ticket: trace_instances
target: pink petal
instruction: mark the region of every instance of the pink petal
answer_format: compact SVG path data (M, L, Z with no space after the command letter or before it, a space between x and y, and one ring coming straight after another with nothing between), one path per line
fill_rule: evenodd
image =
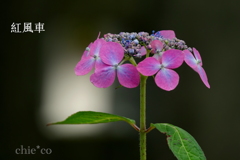
M176 38L175 32L171 30L162 30L161 32L160 30L160 34L163 38L167 39L171 39Z
M207 76L205 70L200 66L198 66L197 71L200 76L201 79L206 86L206 87L210 88L210 85L209 85Z
M106 43L106 41L102 39L98 39L96 40L95 40L93 44L91 46L90 51L90 55L93 56L99 56L99 52L101 47Z
M133 55L134 56L140 58L145 55L146 55L147 51L145 47L143 45L138 52L137 54Z
M170 69L164 68L162 69L157 73L155 77L155 81L158 87L159 87L164 90L169 91L175 89L178 84L179 80L179 75L174 71Z
M193 50L193 52L196 59L197 60L201 62L197 63L202 66L202 59L199 52L198 53L198 49L197 51L194 47Z
M164 45L163 42L162 42L159 40L154 40L150 42L150 44L152 48L152 53L157 53L161 51L162 50Z
M75 74L79 76L80 75L85 75L91 71L94 65L95 59L92 57L87 57L89 58L84 58L79 61L76 66L74 70L75 70Z
M84 58L86 58L90 56L90 50L93 43L91 42L88 46L88 48L87 46L82 56L82 60Z
M124 55L124 50L122 46L119 43L115 42L107 42L106 44L101 47L100 52L100 57L104 63L108 64L109 65L116 65L123 59Z
M143 46L142 46L139 51L140 55L142 56L146 55L147 51L145 47Z
M188 65L193 69L196 71L197 65L197 61L189 50L185 50L183 51L184 55L184 59L187 64Z
M184 59L184 55L181 50L174 49L170 49L170 50L165 51L162 56L162 63L164 67L172 69L177 68L182 64Z
M93 74L91 75L90 80L96 87L101 88L106 88L112 85L115 79L116 73L115 68L112 66L107 66L99 70Z
M121 85L127 88L134 88L138 86L140 82L140 76L135 66L131 64L125 64L118 66L117 73L118 78Z
M139 63L138 62L137 69L138 71L145 76L151 76L155 74L161 67L161 63L160 65L159 61L152 57L149 57L145 59Z
M110 66L102 62L103 61L99 58L101 57L99 57L95 59L96 63L95 64L95 72L96 72L104 67L108 66Z

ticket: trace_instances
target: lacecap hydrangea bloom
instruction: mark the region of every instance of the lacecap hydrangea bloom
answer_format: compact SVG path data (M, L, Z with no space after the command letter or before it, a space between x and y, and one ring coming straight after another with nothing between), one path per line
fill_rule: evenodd
M154 76L155 82L158 87L164 90L169 91L175 89L179 82L179 76L177 72L173 70L181 66L184 61L189 66L198 73L204 84L209 88L210 87L206 73L202 66L202 60L198 51L194 48L188 47L184 41L177 38L173 30L164 30L162 31L154 32L151 34L144 32L134 33L122 32L118 34L113 34L109 33L100 38L100 34L95 41L89 44L89 45L84 52L81 59L77 64L75 68L75 75L84 75L89 73L94 68L94 73L91 75L90 80L96 87L103 88L111 86L117 77L119 82L123 87L130 88L134 88L138 86L140 82L140 75L147 76ZM135 59L139 59L141 61L137 64Z

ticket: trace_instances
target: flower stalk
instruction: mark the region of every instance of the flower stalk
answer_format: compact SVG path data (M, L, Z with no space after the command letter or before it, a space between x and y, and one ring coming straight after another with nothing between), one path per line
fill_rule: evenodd
M146 82L148 77L146 76L141 75L140 86L140 132L139 130L140 134L140 160L146 160Z

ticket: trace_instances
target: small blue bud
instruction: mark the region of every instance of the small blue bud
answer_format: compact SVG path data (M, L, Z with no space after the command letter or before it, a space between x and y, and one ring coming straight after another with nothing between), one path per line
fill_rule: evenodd
M132 41L136 44L139 44L139 41L136 39Z
M112 40L112 38L108 37L110 38L106 39L107 42L111 42Z
M133 54L135 53L134 49L130 48L128 49L128 53Z
M136 37L135 34L131 33L129 36L129 39L134 39Z

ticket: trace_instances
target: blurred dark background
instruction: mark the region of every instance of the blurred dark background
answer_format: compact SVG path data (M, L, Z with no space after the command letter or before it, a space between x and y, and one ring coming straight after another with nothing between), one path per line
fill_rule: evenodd
M239 63L240 54L238 50L240 33L240 2L235 0L225 1L189 1L185 0L179 1L141 1L109 1L50 1L42 0L30 1L24 0L22 1L9 1L2 5L2 25L6 29L2 31L3 49L2 85L3 91L0 120L1 120L0 159L37 159L84 159L88 160L103 159L115 160L126 159L139 159L138 133L129 126L123 122L95 125L83 134L84 127L90 126L80 126L79 135L76 126L54 126L46 127L46 123L62 120L76 111L93 109L83 108L77 104L83 101L82 95L98 92L96 95L91 95L87 102L95 102L101 104L101 98L97 99L100 95L105 96L105 103L113 107L107 108L98 107L96 111L105 111L134 119L139 123L139 97L139 88L133 89L121 88L114 90L118 83L107 89L98 89L92 86L87 78L75 76L73 70L86 46L97 38L99 30L102 34L110 33L146 31L150 33L154 30L174 30L178 38L184 40L188 46L197 48L201 54L203 61L203 66L208 76L211 89L206 88L196 73L185 64L177 70L180 76L180 83L174 91L168 92L159 89L150 77L148 81L147 92L147 124L151 123L164 122L176 125L186 130L194 136L204 151L208 160L239 160L240 142L238 137L240 133L240 105L239 92L240 88ZM172 160L176 159L168 148L165 135L161 134L156 130L152 130L147 136L147 156L149 160ZM11 33L11 26L12 22L21 23L20 30L23 30L23 22L31 22L34 29L34 23L43 22L45 31L38 33ZM16 149L23 147L27 149L36 148L39 144L40 148L51 149L51 154L16 154ZM89 85L91 88L82 88L80 84ZM87 93L85 94L77 94L80 90Z

